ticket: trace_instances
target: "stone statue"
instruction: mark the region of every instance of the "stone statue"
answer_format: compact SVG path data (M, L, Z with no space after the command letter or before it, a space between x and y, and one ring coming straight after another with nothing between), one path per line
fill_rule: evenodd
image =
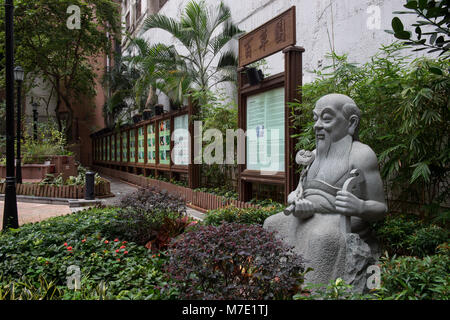
M302 150L296 154L296 162L306 166L302 173L297 189L288 195L288 207L285 211L270 217L264 223L264 228L276 231L276 235L294 247L295 251L304 257L306 266L314 269L306 275L305 283L326 284L340 277L353 286L356 292L366 292L367 267L375 263L379 256L379 249L367 222L375 221L383 218L387 210L382 182L379 172L376 155L370 147L360 142L358 138L360 111L353 100L347 96L339 94L329 94L318 100L313 111L315 124L316 148L313 152Z

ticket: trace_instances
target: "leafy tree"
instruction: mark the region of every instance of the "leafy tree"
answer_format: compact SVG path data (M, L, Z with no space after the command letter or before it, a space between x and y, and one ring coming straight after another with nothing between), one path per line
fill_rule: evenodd
M408 45L419 46L413 51L419 51L429 49L429 53L441 51L441 55L447 53L450 49L450 0L434 1L436 0L407 0L404 7L410 11L398 11L393 13L402 14L415 14L421 19L411 25L415 27L415 35L416 39L413 38L412 32L405 30L402 21L397 17L392 18L392 25L393 31L385 30L389 33L393 34L397 39L406 40L404 43ZM449 58L450 54L445 56Z
M231 22L231 10L221 2L216 8L209 8L204 1L197 2L191 1L186 6L179 21L161 14L155 14L145 20L143 30L145 31L156 28L162 29L169 32L175 38L177 45L181 45L183 51L179 51L175 45L168 46L161 44L161 48L158 62L162 63L166 62L172 79L168 82L173 84L174 89L182 85L187 88L186 82L190 83L192 87L206 93L211 88L219 83L234 80L236 71L237 61L235 54L231 50L225 51L224 47L243 32Z
M111 52L111 39L106 36L108 34L112 36L119 32L119 7L113 0L15 0L15 41L16 63L21 65L27 73L27 79L36 76L51 84L57 96L56 113L60 130L63 126L60 114L63 103L68 111L66 134L71 140L72 122L74 113L73 106L75 102L87 97L93 97L95 93L95 61L101 54ZM69 29L66 22L70 16L66 11L71 4L80 7L80 29ZM4 25L3 15L0 24Z

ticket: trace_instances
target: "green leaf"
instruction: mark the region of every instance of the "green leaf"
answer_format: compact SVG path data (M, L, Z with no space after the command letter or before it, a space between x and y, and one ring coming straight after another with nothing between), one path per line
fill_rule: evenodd
M392 20L391 24L393 29L396 34L402 32L404 29L403 23L401 21L398 17L394 17Z
M411 37L411 32L407 31L400 31L395 33L395 37L402 40L409 40Z
M430 66L429 71L437 75L441 75L441 76L443 75L443 71L439 68L435 67L431 67Z
M404 5L404 7L409 9L413 9L413 10L418 8L418 4L417 1L408 1L407 4Z

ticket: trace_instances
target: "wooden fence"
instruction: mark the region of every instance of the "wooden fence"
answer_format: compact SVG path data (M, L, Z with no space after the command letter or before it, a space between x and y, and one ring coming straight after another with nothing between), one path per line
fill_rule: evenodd
M33 196L38 197L59 198L80 199L84 198L84 186L69 185L67 186L61 186L41 185L37 183L26 183L24 184L16 184L16 194L19 195ZM95 193L96 197L102 197L111 196L110 186L110 182L105 179L102 183L95 185ZM4 194L6 185L5 183L0 183L0 194Z
M161 191L165 191L171 194L179 197L185 200L187 204L203 212L225 207L229 205L233 205L239 208L259 208L259 206L252 204L204 192L196 191L193 189L177 185L167 182L125 172L103 167L96 167L93 169L108 176L115 177L141 187L151 187Z

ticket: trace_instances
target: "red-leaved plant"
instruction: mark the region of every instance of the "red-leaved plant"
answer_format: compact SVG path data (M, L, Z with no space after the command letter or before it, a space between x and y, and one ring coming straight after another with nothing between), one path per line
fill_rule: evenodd
M200 226L193 231L184 233L172 243L168 252L169 260L167 267L167 271L175 280L182 299L289 299L300 290L304 279L304 268L302 258L293 252L291 248L275 238L274 234L257 225L248 225L232 223L225 223L219 226Z

